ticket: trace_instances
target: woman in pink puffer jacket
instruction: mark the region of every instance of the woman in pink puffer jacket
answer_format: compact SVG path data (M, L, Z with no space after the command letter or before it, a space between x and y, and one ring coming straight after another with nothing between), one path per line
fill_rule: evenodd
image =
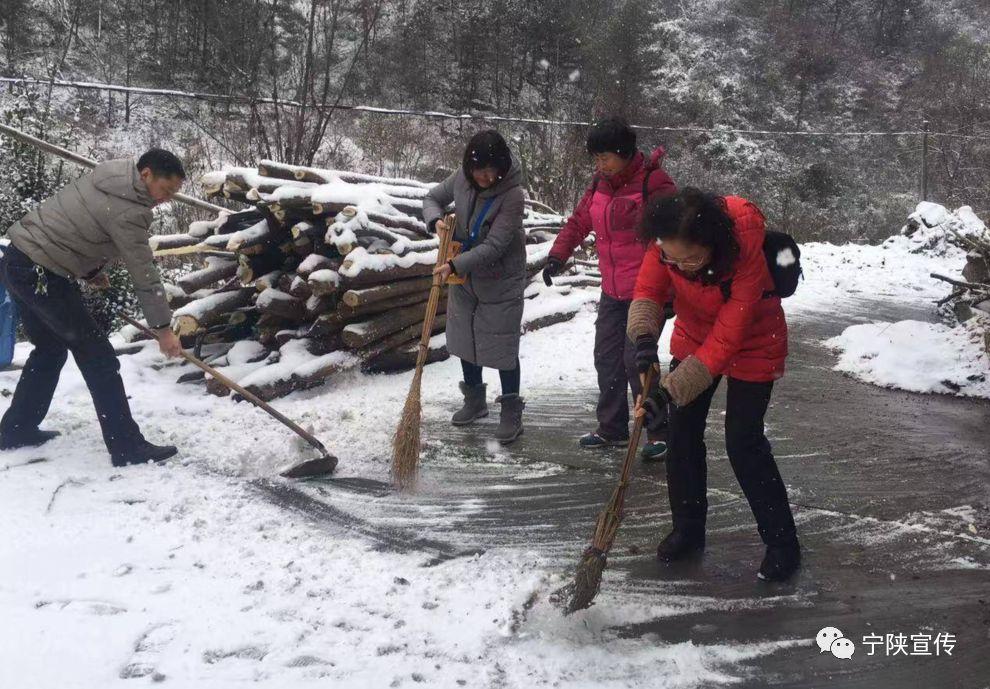
M587 136L587 151L594 157L596 172L594 179L556 239L543 278L549 285L575 250L593 230L602 278L602 294L598 311L594 356L600 393L597 408L598 429L580 438L581 447L605 447L626 445L629 437L629 413L627 386L636 397L642 388L635 364L635 347L626 337L627 316L640 266L647 250L636 234L645 203L653 197L671 195L677 190L670 176L660 167L665 150L659 146L648 159L636 147L636 134L622 118L610 117L596 123ZM644 459L661 459L667 451L660 433L650 439L643 452Z

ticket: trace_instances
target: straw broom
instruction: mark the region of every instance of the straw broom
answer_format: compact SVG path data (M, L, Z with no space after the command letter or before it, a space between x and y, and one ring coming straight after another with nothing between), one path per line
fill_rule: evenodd
M392 481L399 489L411 486L414 482L421 448L420 432L421 420L421 384L424 367L427 359L433 326L443 285L439 275L435 274L426 308L416 364L416 368L393 441ZM439 245L436 267L442 266L446 261L456 219L451 213L443 219L444 231L438 231Z
M577 566L574 581L557 592L556 599L561 600L567 598L565 615L590 607L599 590L608 553L613 545L622 520L625 495L627 489L634 460L637 453L645 417L640 408L643 397L637 400L636 415L630 440L618 483L604 509L598 516L591 545L587 548ZM656 366L652 366L647 372L643 386L644 396L651 389L656 375Z

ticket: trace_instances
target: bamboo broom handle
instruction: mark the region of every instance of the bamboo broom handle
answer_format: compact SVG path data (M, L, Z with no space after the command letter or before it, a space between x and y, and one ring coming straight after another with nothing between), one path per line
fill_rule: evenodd
M430 294L424 319L424 324L417 356L417 368L421 369L425 364L428 354L429 342L432 336L433 325L443 285L439 275L434 273ZM450 241L453 234L453 215L448 215L444 220L445 230L439 233L438 252L436 267L442 266L447 259Z
M622 469L620 481L619 485L624 487L628 482L635 456L638 451L639 443L645 421L645 415L640 415L635 417L634 423L626 456ZM657 365L652 365L647 371L641 397L638 401L640 404L645 398L653 384L656 377Z
M609 540L608 531L612 528L618 529L618 521L610 521L609 517L613 516L615 520L621 520L621 516L624 506L625 493L627 489L632 468L638 450L642 429L645 422L645 416L636 416L627 451L621 470L619 480L603 512L599 515L594 536L593 543L602 543ZM647 372L641 400L645 396L655 380L657 368L654 364Z

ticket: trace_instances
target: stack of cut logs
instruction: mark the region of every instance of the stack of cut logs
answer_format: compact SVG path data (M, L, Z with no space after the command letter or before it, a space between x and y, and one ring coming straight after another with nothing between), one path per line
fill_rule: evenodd
M953 242L967 251L966 262L962 272L962 280L936 274L931 276L951 284L951 293L939 302L939 306L947 304L951 306L954 316L963 323L978 317L984 324L984 348L990 355L990 232L985 231L981 233L967 233L953 232Z
M422 217L422 200L432 185L414 180L385 178L348 172L305 168L264 161L256 168L230 168L206 174L201 182L206 194L248 204L248 209L193 223L185 234L153 236L150 243L157 256L199 254L204 264L166 287L174 313L173 327L187 346L210 349L212 362L261 397L269 399L320 384L337 372L358 366L368 371L393 371L414 366L437 248L437 238L429 233ZM563 220L558 214L541 212L539 203L528 202L525 220L529 272L534 281L526 297L546 292L534 283ZM588 267L577 265L555 290L564 296L573 288L598 287L601 278ZM541 305L541 313L523 326L531 329L570 318L577 309L564 307L558 316ZM431 342L430 361L446 359L445 337L437 336ZM439 334L445 329L443 300L433 329ZM209 391L226 395L223 387L206 380Z

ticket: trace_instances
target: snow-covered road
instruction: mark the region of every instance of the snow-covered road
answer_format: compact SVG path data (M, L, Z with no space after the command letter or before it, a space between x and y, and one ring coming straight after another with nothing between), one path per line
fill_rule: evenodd
M711 535L703 563L660 570L651 557L667 518L662 468L640 468L598 606L565 619L545 600L578 555L615 477L619 454L589 455L574 450L574 440L593 419L592 311L583 311L575 320L525 336L522 359L528 430L521 443L506 451L486 441L492 423L456 432L447 425L460 367L453 360L429 367L424 388L425 452L421 487L415 495L397 495L386 486L388 444L410 377L351 374L276 403L287 415L302 419L342 459L337 478L296 486L269 478L277 467L300 456L296 442L260 412L173 382L182 370L148 350L121 360L138 421L152 439L179 444L182 459L162 467L110 468L79 372L67 367L48 424L65 435L48 447L0 454L0 498L5 536L0 545L0 687L104 687L161 681L174 687L272 686L690 687L720 684L893 687L928 678L925 686L967 686L990 673L985 652L990 531L985 403L944 397L932 398L872 388L831 371L835 358L820 343L854 322L932 317L922 305L943 296L943 286L925 277L933 270L952 272L946 261L909 253L903 248L807 246L806 281L786 306L791 324L790 373L778 386L768 425L806 548L806 567L795 583L766 588L752 576L762 554L751 516L725 461L716 409L710 429ZM852 639L873 632L947 631L959 638L952 658L867 657L863 647L848 662L819 654L812 637L825 625L841 626ZM0 373L0 388L12 389L17 373Z

